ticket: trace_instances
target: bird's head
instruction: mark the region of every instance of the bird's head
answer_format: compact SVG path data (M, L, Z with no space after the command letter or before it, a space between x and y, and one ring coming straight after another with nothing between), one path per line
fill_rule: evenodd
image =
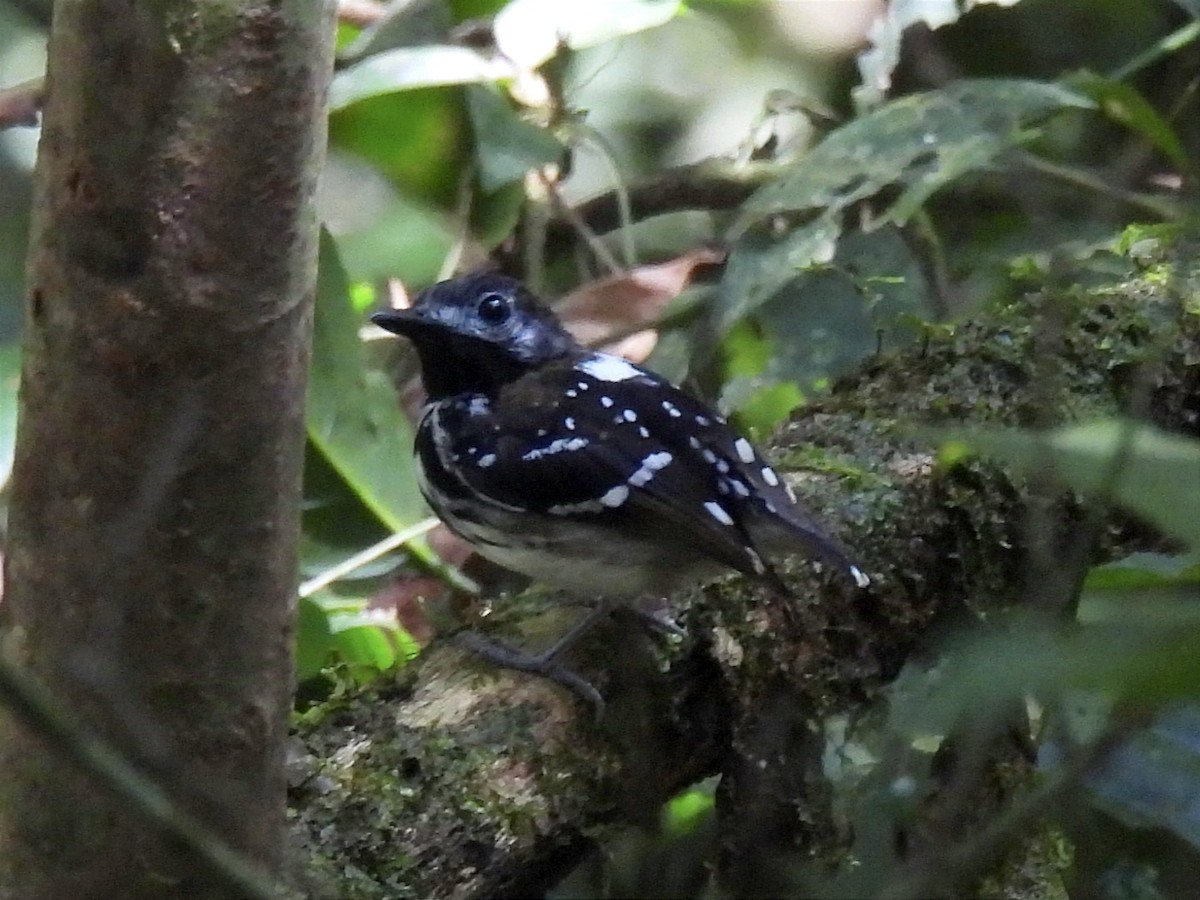
M420 357L423 382L432 400L467 392L490 393L543 364L581 350L579 346L549 309L542 305L518 280L487 272L444 281L418 293L410 309L376 313L371 318L379 327L412 340Z

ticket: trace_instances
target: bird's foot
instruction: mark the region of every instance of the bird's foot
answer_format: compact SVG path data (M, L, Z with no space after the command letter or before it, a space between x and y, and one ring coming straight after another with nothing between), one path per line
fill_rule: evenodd
M470 630L457 635L457 642L470 652L496 666L542 676L570 690L591 706L597 719L602 718L605 708L605 701L597 689L583 677L560 663L558 658L580 640L612 608L602 601L588 611L575 625L549 647L537 653L530 653L500 639L486 637Z

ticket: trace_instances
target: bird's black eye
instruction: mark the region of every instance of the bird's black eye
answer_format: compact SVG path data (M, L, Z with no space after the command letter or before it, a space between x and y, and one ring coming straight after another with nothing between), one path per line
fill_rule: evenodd
M485 325L494 326L502 324L508 319L512 312L510 303L507 297L502 294L494 292L489 292L480 297L477 306L477 314L479 318Z

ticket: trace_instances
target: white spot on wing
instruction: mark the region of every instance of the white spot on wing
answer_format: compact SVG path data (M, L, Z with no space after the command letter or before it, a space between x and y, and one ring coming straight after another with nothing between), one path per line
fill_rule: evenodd
M696 450L701 450L701 444L699 440L693 435L689 437L689 446Z
M493 452L482 456L478 459L477 463L479 467L484 468L489 467L496 462L496 456Z
M849 571L859 588L865 588L869 586L871 582L869 577L862 570L856 566L851 566Z
M489 410L489 406L488 399L483 396L475 396L471 398L468 409L469 416L479 416L487 414Z
M768 466L764 466L761 471L761 475L764 482L770 486L778 486L779 482L778 477L772 468Z
M598 499L602 506L613 508L618 507L625 502L629 495L629 486L622 484L611 489Z
M705 461L711 465L716 463L717 459L714 452L710 449L705 448L703 451L702 455Z
M530 461L561 452L578 450L587 446L589 442L587 438L580 437L558 438L545 447L531 449L521 456L523 460Z
M695 423L703 427L711 424L711 421L706 416L700 415L695 415Z
M629 485L635 487L643 487L653 478L654 473L662 469L673 460L673 455L665 450L650 454L644 458L640 467L626 480Z
M624 420L628 422L633 422L637 420L637 416L634 410L630 409L626 409L621 413Z
M610 408L615 404L611 397L605 396L601 396L600 401L601 405L606 408Z
M643 439L647 439L650 437L650 433L646 427L640 425L638 430L640 435Z
M564 394L569 398L574 398L578 397L578 392L573 389L568 389Z
M603 354L597 354L578 363L576 368L585 372L600 381L613 382L619 382L633 378L641 374L637 368L620 358Z
M753 448L745 438L739 438L735 441L734 446L740 460L744 463L748 464L754 461L755 455Z
M673 405L670 401L664 400L662 403L662 408L672 417L681 417L682 414L678 408Z
M750 493L748 488L744 482L737 478L729 480L735 493L740 497L744 498L748 497Z
M734 524L733 520L725 509L718 503L714 501L708 501L704 503L704 507L709 514L715 519L723 524L732 526Z
M575 421L573 417L566 417L564 420L564 427L568 430L575 431Z

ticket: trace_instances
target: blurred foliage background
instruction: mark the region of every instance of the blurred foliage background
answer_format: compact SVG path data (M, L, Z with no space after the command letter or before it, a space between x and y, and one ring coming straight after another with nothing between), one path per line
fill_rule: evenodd
M1100 281L1192 228L1200 114L1200 5L1193 0L894 0L613 0L597 4L528 0L407 0L383 5L344 3L330 111L330 150L318 200L324 229L311 387L299 663L305 702L403 663L427 636L426 615L415 601L444 581L470 588L454 552L425 537L433 526L412 482L410 421L395 402L396 372L413 374L396 343L364 326L367 311L464 269L490 264L526 278L548 297L566 297L567 317L599 338L661 324L657 339L637 345L648 364L704 393L759 436L874 354L907 348L1011 300L1025 283L1047 282L1082 263ZM1200 685L1194 665L1200 580L1200 424L1173 436L1115 421L1043 437L1025 431L955 433L944 457L983 450L1033 472L1052 458L1061 483L1105 497L1154 523L1180 552L1142 555L1083 573L1081 614L1137 630L1148 646L1063 645L1030 624L995 643L970 644L955 657L966 673L952 697L906 680L896 708L934 734L980 696L988 661L1014 654L1027 661L1000 680L1005 697L1038 697L1063 680L1081 685L1041 740L1040 753L1049 773L1078 733L1112 735L1112 710L1149 695L1172 709L1087 777L1093 851L1078 852L1084 896L1171 897L1200 861L1200 726L1188 699ZM0 132L0 482L7 478L15 421L23 279L38 129L14 126ZM0 89L38 78L44 71L50 0L0 0ZM708 786L669 813L668 835L692 834L711 809ZM848 743L841 756L867 765L879 748ZM1115 455L1132 475L1118 491L1109 483ZM1179 287L1178 302L1196 316L1196 292ZM402 587L389 576L400 565L415 576Z

